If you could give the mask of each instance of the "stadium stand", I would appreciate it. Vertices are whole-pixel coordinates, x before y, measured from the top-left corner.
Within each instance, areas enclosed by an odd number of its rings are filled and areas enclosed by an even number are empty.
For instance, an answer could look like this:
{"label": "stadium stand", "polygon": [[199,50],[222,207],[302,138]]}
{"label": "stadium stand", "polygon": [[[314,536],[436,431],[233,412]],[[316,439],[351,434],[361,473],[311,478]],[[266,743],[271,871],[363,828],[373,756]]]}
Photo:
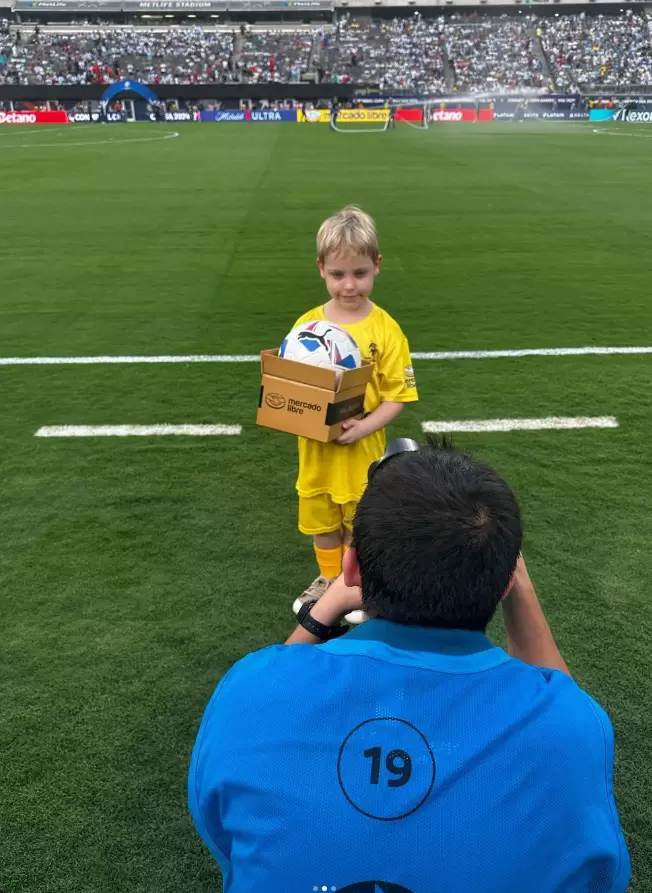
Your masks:
{"label": "stadium stand", "polygon": [[293,32],[271,30],[251,32],[243,36],[242,47],[238,52],[236,63],[236,69],[240,76],[240,80],[253,83],[276,82],[298,82],[310,66],[314,43],[318,36],[315,32]]}
{"label": "stadium stand", "polygon": [[341,81],[351,81],[362,84],[377,84],[384,90],[412,90],[422,93],[442,93],[445,88],[442,36],[444,24],[442,18],[426,20],[418,16],[407,19],[396,19],[387,23],[368,23],[365,27],[354,21],[343,20],[339,23],[330,41],[326,37],[328,49],[327,63],[324,67],[329,77]]}
{"label": "stadium stand", "polygon": [[145,82],[170,84],[219,82],[228,76],[234,44],[231,32],[211,32],[196,28],[162,30],[157,32],[145,29],[134,29],[90,31],[76,35],[47,32],[24,37],[18,29],[11,32],[9,45],[0,43],[0,83],[31,84],[79,84],[108,83],[127,77]]}
{"label": "stadium stand", "polygon": [[508,16],[454,15],[425,19],[418,14],[389,21],[357,21],[346,15],[333,27],[223,30],[198,27],[81,28],[75,33],[52,30],[0,26],[0,84],[108,84],[125,77],[155,84],[267,83],[289,83],[307,80],[380,86],[382,90],[403,90],[434,96],[453,91],[461,93],[502,92],[521,88],[578,89],[596,86],[652,86],[652,16],[629,11],[619,17],[577,14],[540,18],[530,15]]}
{"label": "stadium stand", "polygon": [[446,25],[446,50],[454,68],[456,86],[460,92],[496,91],[519,88],[541,88],[547,86],[543,60],[535,54],[533,43],[537,36],[533,33],[533,17],[516,17],[504,15],[499,18],[490,18],[465,20],[460,16],[453,17]]}
{"label": "stadium stand", "polygon": [[618,17],[601,15],[588,17],[585,13],[540,20],[538,30],[542,44],[550,63],[555,81],[559,88],[616,86],[626,84],[652,86],[652,17],[645,13],[638,14],[630,10]]}

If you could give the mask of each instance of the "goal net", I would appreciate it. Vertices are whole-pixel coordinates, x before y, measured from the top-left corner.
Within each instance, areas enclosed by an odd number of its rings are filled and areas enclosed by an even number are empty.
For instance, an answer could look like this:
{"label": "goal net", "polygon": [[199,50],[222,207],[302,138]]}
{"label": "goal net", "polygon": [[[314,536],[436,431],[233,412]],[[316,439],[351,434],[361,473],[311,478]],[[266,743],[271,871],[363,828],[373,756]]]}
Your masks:
{"label": "goal net", "polygon": [[398,106],[394,108],[393,113],[394,121],[398,124],[404,124],[419,130],[428,129],[431,113],[432,103],[419,103],[414,104]]}
{"label": "goal net", "polygon": [[351,109],[339,109],[331,114],[330,125],[332,130],[341,133],[383,133],[399,125],[406,125],[418,130],[426,130],[439,121],[451,121],[461,119],[463,113],[457,108],[447,108],[445,103],[440,99],[418,103],[385,105],[381,107],[371,107]]}

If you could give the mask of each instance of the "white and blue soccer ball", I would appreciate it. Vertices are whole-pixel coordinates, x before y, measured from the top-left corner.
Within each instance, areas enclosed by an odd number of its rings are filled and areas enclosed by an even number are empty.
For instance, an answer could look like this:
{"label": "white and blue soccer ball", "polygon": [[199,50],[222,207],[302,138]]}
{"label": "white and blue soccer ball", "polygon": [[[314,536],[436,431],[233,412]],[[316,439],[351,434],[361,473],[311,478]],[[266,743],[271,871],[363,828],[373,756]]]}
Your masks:
{"label": "white and blue soccer ball", "polygon": [[290,332],[281,345],[279,352],[279,357],[320,367],[334,368],[338,370],[354,369],[362,366],[362,357],[356,341],[345,329],[326,321],[314,321],[298,326]]}

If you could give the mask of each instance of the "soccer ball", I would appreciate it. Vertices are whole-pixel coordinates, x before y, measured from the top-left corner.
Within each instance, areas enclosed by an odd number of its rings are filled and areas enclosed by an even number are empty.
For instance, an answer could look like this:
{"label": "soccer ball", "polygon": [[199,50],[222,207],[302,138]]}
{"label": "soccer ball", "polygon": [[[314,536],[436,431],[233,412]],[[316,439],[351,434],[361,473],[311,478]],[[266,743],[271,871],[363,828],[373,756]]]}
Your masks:
{"label": "soccer ball", "polygon": [[347,331],[332,323],[325,321],[314,321],[299,326],[292,330],[280,346],[279,357],[320,367],[334,368],[341,370],[359,368],[362,364],[362,358],[357,343]]}

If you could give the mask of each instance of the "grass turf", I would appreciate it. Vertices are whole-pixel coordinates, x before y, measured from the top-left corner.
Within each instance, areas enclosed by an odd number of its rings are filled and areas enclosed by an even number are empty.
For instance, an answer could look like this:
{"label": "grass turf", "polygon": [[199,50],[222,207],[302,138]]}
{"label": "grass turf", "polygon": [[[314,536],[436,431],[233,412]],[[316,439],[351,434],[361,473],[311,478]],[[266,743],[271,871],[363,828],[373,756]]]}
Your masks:
{"label": "grass turf", "polygon": [[[278,343],[296,316],[323,297],[314,265],[314,232],[323,217],[345,203],[357,202],[377,216],[385,259],[375,298],[401,321],[415,351],[646,344],[652,331],[648,259],[652,225],[651,129],[554,125],[447,126],[420,133],[406,126],[382,135],[332,134],[321,126],[250,125],[200,126],[155,127],[4,128],[0,133],[0,356],[160,353],[251,353]],[[312,551],[295,530],[293,439],[254,427],[259,372],[254,364],[0,368],[0,527],[0,603],[3,621],[0,673],[1,830],[0,889],[5,893],[170,893],[219,890],[217,871],[195,836],[185,808],[186,769],[199,718],[219,676],[246,651],[283,639],[291,628],[290,601],[313,575]],[[500,467],[520,495],[527,523],[529,563],[553,629],[576,678],[610,711],[617,732],[617,799],[633,859],[635,892],[652,888],[652,780],[649,509],[652,498],[650,356],[415,362],[421,401],[401,418],[400,432],[417,437],[422,419],[615,414],[619,430],[458,435],[456,441]],[[241,438],[38,440],[32,436],[41,424],[242,423]]]}

